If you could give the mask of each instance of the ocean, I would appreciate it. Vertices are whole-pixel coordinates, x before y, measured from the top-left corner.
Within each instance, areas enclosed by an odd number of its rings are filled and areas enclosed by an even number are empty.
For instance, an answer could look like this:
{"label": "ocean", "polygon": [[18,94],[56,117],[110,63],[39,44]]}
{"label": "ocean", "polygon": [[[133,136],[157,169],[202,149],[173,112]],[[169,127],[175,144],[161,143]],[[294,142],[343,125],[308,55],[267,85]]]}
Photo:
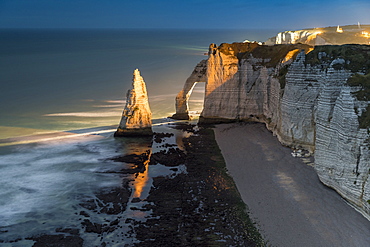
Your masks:
{"label": "ocean", "polygon": [[[62,131],[110,125],[116,124],[120,118],[127,92],[131,84],[133,70],[138,68],[146,82],[154,119],[170,115],[174,112],[174,99],[195,66],[200,60],[205,59],[209,44],[216,43],[242,41],[247,38],[254,40],[264,40],[274,35],[274,31],[244,30],[227,31],[183,30],[0,30],[0,68],[1,78],[0,127],[1,139],[48,131]],[[203,99],[194,94],[193,103]],[[193,110],[201,110],[195,104]]]}
{"label": "ocean", "polygon": [[[200,60],[205,59],[209,43],[240,42],[246,39],[251,40],[263,41],[276,34],[279,30],[0,30],[0,213],[0,242],[5,246],[32,246],[34,241],[25,239],[35,235],[55,233],[56,228],[81,225],[74,215],[81,210],[81,202],[94,197],[96,192],[120,186],[123,178],[113,172],[122,168],[109,159],[118,155],[123,155],[135,147],[135,142],[140,143],[138,139],[114,139],[113,133],[119,122],[124,105],[127,91],[131,85],[133,69],[139,68],[146,83],[156,132],[161,130],[175,110],[175,96],[181,90],[186,79]],[[200,84],[194,90],[189,103],[191,112],[195,115],[202,110],[204,85]],[[148,172],[147,176],[156,176],[160,173],[168,175],[169,169],[158,166],[153,170]],[[166,142],[178,142],[182,134],[178,131],[165,129],[176,134]],[[88,233],[82,238],[90,244],[95,241]],[[151,185],[148,178],[141,189],[148,191]],[[141,215],[130,215],[135,219],[140,219]],[[101,216],[95,214],[96,221]],[[109,239],[114,236],[105,236]]]}

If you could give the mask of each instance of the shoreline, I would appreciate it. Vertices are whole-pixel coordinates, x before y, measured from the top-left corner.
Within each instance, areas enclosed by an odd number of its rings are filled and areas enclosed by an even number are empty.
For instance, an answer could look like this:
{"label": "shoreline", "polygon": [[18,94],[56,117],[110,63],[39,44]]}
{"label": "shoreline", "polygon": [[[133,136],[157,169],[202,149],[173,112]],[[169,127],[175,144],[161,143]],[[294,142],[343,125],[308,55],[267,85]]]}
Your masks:
{"label": "shoreline", "polygon": [[[107,246],[200,246],[264,246],[263,239],[248,215],[233,180],[226,172],[225,163],[214,137],[214,131],[207,127],[198,127],[192,122],[169,122],[154,125],[154,138],[114,138],[110,135],[93,135],[102,137],[103,143],[93,142],[84,142],[82,151],[96,150],[99,145],[105,145],[109,143],[110,149],[125,150],[100,160],[98,167],[104,167],[109,164],[110,168],[97,169],[91,173],[103,174],[111,179],[118,179],[119,184],[99,189],[92,194],[82,196],[76,204],[68,201],[70,210],[58,212],[73,221],[63,221],[53,225],[51,219],[47,219],[52,226],[44,230],[42,225],[30,225],[30,227],[38,227],[37,234],[18,234],[18,224],[0,227],[0,243],[6,246],[47,246],[52,243],[62,246],[82,246],[86,245]],[[82,147],[77,145],[78,150]]]}
{"label": "shoreline", "polygon": [[264,238],[273,246],[366,246],[370,240],[370,222],[362,215],[351,207],[338,193],[322,184],[313,168],[307,165],[299,158],[292,157],[290,149],[281,145],[276,138],[267,130],[263,124],[255,123],[244,123],[240,124],[227,124],[217,125],[215,129],[216,140],[220,148],[228,169],[236,184],[244,202],[248,205],[252,218],[255,217],[260,231]]}

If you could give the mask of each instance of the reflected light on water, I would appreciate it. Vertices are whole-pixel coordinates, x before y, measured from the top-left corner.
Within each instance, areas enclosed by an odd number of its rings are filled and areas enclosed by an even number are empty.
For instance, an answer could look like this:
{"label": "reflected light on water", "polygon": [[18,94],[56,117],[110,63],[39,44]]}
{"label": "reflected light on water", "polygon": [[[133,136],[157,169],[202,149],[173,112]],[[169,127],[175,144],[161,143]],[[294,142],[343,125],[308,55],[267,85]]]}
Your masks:
{"label": "reflected light on water", "polygon": [[144,199],[146,198],[142,198],[143,194],[143,189],[147,186],[149,179],[149,165],[151,154],[150,152],[147,159],[147,160],[143,162],[144,164],[145,170],[143,173],[139,173],[136,178],[133,184],[134,188],[134,192],[133,197],[136,198]]}

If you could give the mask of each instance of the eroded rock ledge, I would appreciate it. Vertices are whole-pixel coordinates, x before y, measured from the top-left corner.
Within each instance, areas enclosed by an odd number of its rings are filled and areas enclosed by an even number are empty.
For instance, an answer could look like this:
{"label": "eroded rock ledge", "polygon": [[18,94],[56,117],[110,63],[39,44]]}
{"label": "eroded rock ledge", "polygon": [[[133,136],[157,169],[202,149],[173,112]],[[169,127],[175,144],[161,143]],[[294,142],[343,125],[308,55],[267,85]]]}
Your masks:
{"label": "eroded rock ledge", "polygon": [[[200,62],[203,69],[199,70],[200,63],[187,81],[183,91],[201,78],[206,83],[204,108],[199,123],[213,123],[239,121],[251,121],[262,122],[276,135],[282,144],[296,148],[304,148],[315,156],[315,168],[322,182],[333,188],[367,217],[370,218],[370,183],[369,179],[370,167],[369,125],[370,59],[370,46],[364,45],[320,46],[313,47],[303,44],[266,46],[255,43],[234,43],[217,46],[211,43],[208,60]],[[177,97],[176,115],[186,116],[188,111],[186,101],[189,96],[183,97]]]}

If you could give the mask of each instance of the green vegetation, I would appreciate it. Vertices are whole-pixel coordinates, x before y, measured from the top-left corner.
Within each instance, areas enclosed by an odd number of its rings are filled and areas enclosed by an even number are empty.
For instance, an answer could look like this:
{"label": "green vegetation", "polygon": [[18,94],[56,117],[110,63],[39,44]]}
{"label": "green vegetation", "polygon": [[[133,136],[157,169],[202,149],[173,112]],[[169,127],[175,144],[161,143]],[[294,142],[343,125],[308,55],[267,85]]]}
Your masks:
{"label": "green vegetation", "polygon": [[[300,50],[304,50],[307,52],[312,47],[308,45],[302,44],[294,44],[290,45],[284,45],[264,46],[260,46],[253,50],[253,51],[245,53],[242,58],[248,58],[251,53],[254,58],[261,58],[265,60],[261,63],[262,66],[271,67],[276,67],[285,57],[290,51],[298,49]],[[293,58],[294,59],[298,54],[297,52]]]}
{"label": "green vegetation", "polygon": [[[334,69],[340,69],[344,68],[353,72],[359,72],[368,73],[370,66],[370,46],[366,45],[359,45],[342,45],[340,46],[334,45],[316,46],[314,50],[307,54],[306,59],[306,64],[317,65],[321,65],[323,69],[328,68],[331,62],[335,59],[340,58],[344,59],[347,62],[343,64],[338,64],[334,66],[333,65]],[[319,55],[321,57],[319,60]]]}
{"label": "green vegetation", "polygon": [[327,42],[334,45],[349,44],[368,44],[368,38],[360,36],[361,32],[361,31],[357,29],[358,30],[348,31],[344,31],[344,33],[330,32],[325,32],[321,34],[319,34],[319,37],[323,38]]}
{"label": "green vegetation", "polygon": [[[268,46],[264,45],[259,45],[256,43],[231,43],[233,44],[222,43],[217,49],[222,53],[226,55],[235,55],[239,60],[249,58],[250,54],[255,58],[262,58],[264,61],[260,64],[263,66],[270,67],[274,67],[281,62],[289,52],[296,49],[308,51],[312,47],[308,45],[303,44],[281,45]],[[293,59],[298,55],[296,53]]]}
{"label": "green vegetation", "polygon": [[197,140],[197,145],[189,146],[189,151],[196,157],[197,165],[202,168],[202,172],[206,172],[208,179],[207,184],[210,184],[218,195],[221,196],[224,201],[228,203],[231,208],[229,212],[229,216],[240,220],[233,222],[236,224],[242,224],[246,234],[247,242],[251,243],[251,246],[266,246],[265,242],[255,225],[255,224],[248,215],[247,206],[242,200],[240,194],[232,177],[228,174],[225,161],[223,157],[216,141],[215,140],[214,131],[208,127],[199,129],[199,136],[192,136],[187,139],[191,142]]}
{"label": "green vegetation", "polygon": [[370,101],[370,73],[363,75],[357,73],[348,79],[347,83],[349,86],[356,87],[362,87],[360,88],[362,89],[355,93],[355,97],[356,96],[358,100],[363,101]]}
{"label": "green vegetation", "polygon": [[[251,54],[255,58],[261,58],[262,60],[259,65],[267,67],[276,67],[287,55],[291,51],[298,50],[304,50],[306,53],[312,47],[308,45],[303,44],[281,45],[267,46],[263,45],[259,45],[256,43],[231,43],[233,44],[222,43],[218,48],[219,51],[226,55],[232,55],[237,56],[238,60],[245,59],[249,58]],[[285,78],[288,71],[288,65],[281,67],[278,73],[275,77],[279,79],[281,89],[285,88],[286,80]],[[290,58],[295,59],[299,52],[297,52]]]}
{"label": "green vegetation", "polygon": [[226,55],[234,55],[238,57],[238,58],[242,58],[239,56],[242,56],[244,53],[249,52],[253,50],[259,46],[258,43],[240,43],[236,42],[231,44],[226,43],[222,43],[217,49],[222,53]]}
{"label": "green vegetation", "polygon": [[363,129],[369,128],[370,126],[370,105],[368,105],[366,109],[359,118],[359,127]]}
{"label": "green vegetation", "polygon": [[[346,69],[356,74],[348,78],[347,85],[354,87],[359,87],[359,90],[354,94],[359,101],[370,101],[370,46],[366,45],[357,45],[325,46],[318,46],[306,56],[306,64],[317,65],[321,66],[323,69],[327,69],[334,59],[341,58],[345,60],[345,64],[337,64],[333,65],[333,69]],[[359,128],[370,128],[370,107],[369,105],[359,118]],[[358,108],[354,110],[358,113]]]}
{"label": "green vegetation", "polygon": [[284,89],[286,84],[286,75],[288,72],[288,67],[290,66],[285,65],[287,66],[285,66],[280,69],[278,74],[277,77],[279,80],[281,90],[282,89]]}

